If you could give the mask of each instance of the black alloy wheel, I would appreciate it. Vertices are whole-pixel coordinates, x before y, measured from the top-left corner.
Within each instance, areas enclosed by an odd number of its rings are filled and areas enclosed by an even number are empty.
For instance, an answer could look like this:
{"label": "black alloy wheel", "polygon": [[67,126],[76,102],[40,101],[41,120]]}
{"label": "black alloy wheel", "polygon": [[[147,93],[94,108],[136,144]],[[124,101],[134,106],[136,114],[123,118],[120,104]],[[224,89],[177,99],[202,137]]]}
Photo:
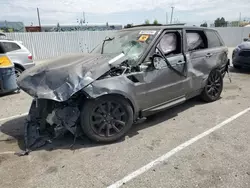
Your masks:
{"label": "black alloy wheel", "polygon": [[131,106],[125,98],[114,96],[105,96],[94,100],[90,100],[86,101],[81,112],[81,126],[85,134],[91,139],[98,142],[110,142],[115,141],[124,136],[133,124],[133,110]]}
{"label": "black alloy wheel", "polygon": [[206,102],[211,102],[215,101],[219,99],[222,91],[223,89],[223,78],[220,71],[218,70],[213,70],[210,74],[208,78],[207,83],[203,91],[201,96],[203,100],[208,101]]}
{"label": "black alloy wheel", "polygon": [[115,102],[107,101],[105,102],[100,104],[96,107],[92,113],[91,118],[91,126],[95,133],[103,137],[111,137],[117,134],[122,131],[122,130],[125,126],[128,118],[124,108],[119,104]]}

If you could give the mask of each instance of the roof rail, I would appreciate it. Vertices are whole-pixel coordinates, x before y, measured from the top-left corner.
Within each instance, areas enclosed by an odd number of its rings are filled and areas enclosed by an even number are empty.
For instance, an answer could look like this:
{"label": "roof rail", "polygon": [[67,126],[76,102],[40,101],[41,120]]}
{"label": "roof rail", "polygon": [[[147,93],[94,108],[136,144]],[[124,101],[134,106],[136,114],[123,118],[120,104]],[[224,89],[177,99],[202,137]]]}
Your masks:
{"label": "roof rail", "polygon": [[133,25],[132,28],[135,27],[140,27],[153,26],[162,26],[162,24],[142,24],[138,25]]}
{"label": "roof rail", "polygon": [[175,26],[184,25],[187,23],[179,23],[177,24],[144,24],[136,25],[132,26],[132,28],[137,27],[141,27],[154,26]]}
{"label": "roof rail", "polygon": [[166,24],[163,26],[175,26],[178,25],[176,26],[181,25],[185,25],[187,23],[176,23],[174,24]]}

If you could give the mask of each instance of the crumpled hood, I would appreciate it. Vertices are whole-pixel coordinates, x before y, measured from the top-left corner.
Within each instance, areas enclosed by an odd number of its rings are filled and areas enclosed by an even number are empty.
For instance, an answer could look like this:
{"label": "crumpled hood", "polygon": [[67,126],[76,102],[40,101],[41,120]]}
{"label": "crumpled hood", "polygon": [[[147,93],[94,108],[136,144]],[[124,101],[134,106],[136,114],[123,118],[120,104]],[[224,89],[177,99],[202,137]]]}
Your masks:
{"label": "crumpled hood", "polygon": [[237,46],[241,49],[249,49],[250,51],[250,41],[246,41],[248,42],[244,42]]}
{"label": "crumpled hood", "polygon": [[23,72],[23,73],[19,78],[17,83],[19,87],[30,95],[36,98],[49,99],[57,101],[66,101],[75,93],[91,83],[109,70],[110,70],[110,66],[108,62],[116,56],[114,55],[90,54],[84,54],[75,54],[63,56],[49,60],[45,63],[39,64]]}

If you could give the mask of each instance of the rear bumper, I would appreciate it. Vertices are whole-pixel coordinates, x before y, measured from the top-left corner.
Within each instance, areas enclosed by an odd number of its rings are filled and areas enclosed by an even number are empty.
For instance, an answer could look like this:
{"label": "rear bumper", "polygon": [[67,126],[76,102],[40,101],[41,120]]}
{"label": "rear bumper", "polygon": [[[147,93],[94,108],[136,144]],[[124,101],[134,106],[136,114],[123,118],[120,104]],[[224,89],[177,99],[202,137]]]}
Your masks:
{"label": "rear bumper", "polygon": [[230,59],[228,59],[227,63],[224,65],[220,67],[220,71],[223,77],[225,76],[226,72],[228,72],[228,71],[230,64]]}
{"label": "rear bumper", "polygon": [[35,66],[35,63],[34,62],[30,63],[26,63],[21,65],[23,66],[25,70],[34,66]]}

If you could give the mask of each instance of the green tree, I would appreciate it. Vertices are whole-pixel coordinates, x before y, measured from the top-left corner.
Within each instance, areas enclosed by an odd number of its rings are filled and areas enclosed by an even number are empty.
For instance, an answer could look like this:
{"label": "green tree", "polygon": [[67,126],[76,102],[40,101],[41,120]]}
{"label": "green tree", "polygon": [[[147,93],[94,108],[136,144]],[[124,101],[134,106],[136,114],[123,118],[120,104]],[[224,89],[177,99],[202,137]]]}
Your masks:
{"label": "green tree", "polygon": [[224,20],[226,19],[223,17],[219,18],[217,18],[214,22],[215,27],[226,27],[228,22]]}
{"label": "green tree", "polygon": [[155,19],[153,23],[154,25],[158,25],[159,24],[158,20]]}
{"label": "green tree", "polygon": [[150,22],[147,18],[147,20],[145,20],[145,24],[147,25],[151,23]]}
{"label": "green tree", "polygon": [[208,26],[207,22],[204,22],[204,23],[199,26],[201,27],[208,27]]}
{"label": "green tree", "polygon": [[129,28],[133,27],[133,24],[128,24],[123,27],[125,28]]}
{"label": "green tree", "polygon": [[61,29],[59,22],[58,22],[55,30],[58,32],[62,30]]}

